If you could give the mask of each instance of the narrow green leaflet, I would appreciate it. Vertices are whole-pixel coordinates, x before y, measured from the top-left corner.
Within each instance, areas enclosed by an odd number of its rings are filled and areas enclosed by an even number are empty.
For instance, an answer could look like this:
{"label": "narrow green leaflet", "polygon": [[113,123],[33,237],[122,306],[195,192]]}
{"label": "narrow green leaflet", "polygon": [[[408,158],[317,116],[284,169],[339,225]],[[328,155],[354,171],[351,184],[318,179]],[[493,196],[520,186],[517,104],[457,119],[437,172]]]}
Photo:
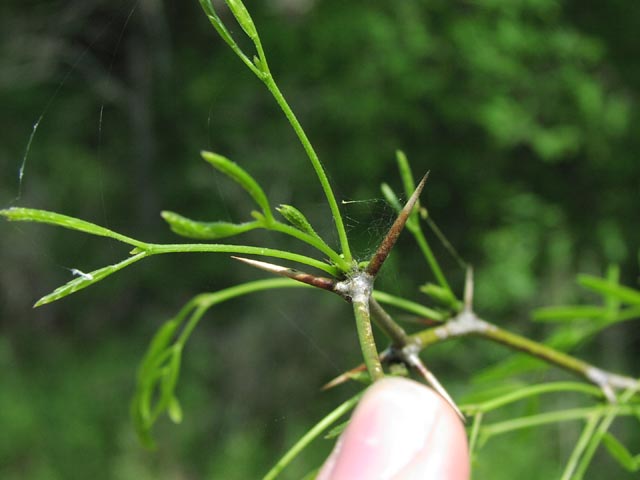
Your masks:
{"label": "narrow green leaflet", "polygon": [[395,296],[379,290],[374,290],[373,297],[382,304],[390,305],[408,312],[431,320],[440,322],[446,320],[446,315],[436,310],[426,307],[421,304],[401,297]]}
{"label": "narrow green leaflet", "polygon": [[609,281],[595,276],[582,274],[578,276],[578,283],[585,288],[592,290],[606,297],[614,297],[627,304],[640,305],[640,291],[624,286]]}
{"label": "narrow green leaflet", "polygon": [[134,256],[128,258],[123,261],[113,265],[107,266],[83,275],[54,290],[53,292],[41,298],[34,305],[35,308],[58,300],[100,281],[110,275],[146,257],[148,253],[144,251]]}
{"label": "narrow green leaflet", "polygon": [[452,306],[456,311],[462,307],[462,303],[457,300],[450,290],[442,287],[442,286],[431,283],[427,283],[418,288],[420,291],[430,297],[437,302],[445,306]]}
{"label": "narrow green leaflet", "polygon": [[603,436],[602,440],[605,446],[614,459],[616,459],[619,464],[629,472],[635,472],[640,470],[640,454],[633,456],[626,447],[617,440],[614,436],[607,432]]}
{"label": "narrow green leaflet", "polygon": [[398,214],[402,210],[402,206],[396,194],[387,183],[381,183],[381,191],[385,199],[394,209]]}
{"label": "narrow green leaflet", "polygon": [[258,34],[252,18],[241,0],[226,0],[227,5],[238,22],[247,35],[252,41],[256,42],[258,38]]}
{"label": "narrow green leaflet", "polygon": [[195,221],[171,211],[164,211],[160,213],[162,217],[170,226],[172,231],[179,235],[189,238],[208,240],[215,240],[233,236],[261,227],[261,223],[257,221],[249,222],[238,224],[220,221],[212,222],[205,222]]}
{"label": "narrow green leaflet", "polygon": [[279,288],[304,288],[308,286],[289,279],[278,278],[249,282],[212,293],[200,294],[187,303],[176,316],[166,322],[155,334],[138,368],[136,392],[132,400],[130,411],[133,423],[140,440],[144,445],[151,448],[154,444],[151,429],[159,417],[165,412],[174,423],[182,421],[182,410],[175,393],[180,373],[183,349],[191,334],[204,315],[212,306],[237,297],[260,291]]}
{"label": "narrow green leaflet", "polygon": [[411,168],[407,158],[404,152],[399,149],[396,153],[396,158],[398,166],[406,196],[409,198],[415,189],[415,182]]}
{"label": "narrow green leaflet", "polygon": [[[146,377],[150,377],[153,373],[157,360],[170,344],[178,328],[181,324],[183,315],[179,314],[177,317],[166,322],[156,333],[150,342],[149,347],[142,361],[138,370],[138,378],[142,379]],[[190,311],[192,306],[188,305]]]}
{"label": "narrow green leaflet", "polygon": [[600,326],[604,327],[611,324],[634,319],[640,318],[640,304],[639,306],[629,307],[625,309],[614,308],[599,306],[568,306],[548,307],[540,308],[533,313],[533,320],[538,322],[561,323],[583,320],[590,320],[596,327]]}
{"label": "narrow green leaflet", "polygon": [[[265,75],[265,67],[264,62],[256,62],[252,63],[237,44],[224,24],[221,20],[213,7],[212,0],[198,0],[201,6],[214,28],[220,36],[229,46],[232,50],[255,75],[264,81]],[[256,36],[252,40],[257,48],[259,45],[259,39],[256,32]],[[241,26],[250,37],[245,26]],[[252,27],[247,27],[250,31]],[[258,48],[261,52],[261,47]]]}
{"label": "narrow green leaflet", "polygon": [[199,2],[213,26],[221,37],[234,51],[239,50],[237,45],[226,28],[223,23],[220,19],[212,5],[211,0],[199,0]]}
{"label": "narrow green leaflet", "polygon": [[8,209],[0,210],[0,215],[5,217],[10,221],[20,221],[50,224],[73,230],[81,231],[89,234],[111,238],[136,247],[145,248],[145,243],[117,233],[111,230],[89,222],[72,217],[44,210],[14,207]]}
{"label": "narrow green leaflet", "polygon": [[[386,183],[381,183],[381,191],[385,199],[396,212],[399,213],[403,207],[400,201],[395,193],[391,187]],[[419,234],[419,229],[418,218],[416,214],[417,210],[412,213],[412,214],[407,221],[406,226],[407,230],[413,233],[414,235]]]}
{"label": "narrow green leaflet", "polygon": [[341,423],[334,427],[325,434],[324,439],[329,440],[334,439],[340,436],[344,431],[347,427],[349,423],[349,420],[346,421]]}
{"label": "narrow green leaflet", "polygon": [[265,216],[268,221],[273,221],[273,217],[268,200],[264,192],[257,182],[243,169],[234,162],[220,155],[210,152],[203,151],[201,154],[204,159],[218,170],[233,180],[249,193],[254,200],[262,210]]}
{"label": "narrow green leaflet", "polygon": [[197,305],[192,300],[184,306],[176,316],[168,321],[159,329],[150,342],[148,349],[138,368],[136,393],[131,404],[131,415],[134,426],[140,440],[144,445],[150,448],[154,446],[154,442],[150,432],[151,428],[160,414],[166,410],[171,420],[177,423],[182,420],[182,411],[174,392],[179,374],[180,356],[182,351],[181,344],[177,349],[174,341],[179,329],[187,317]]}
{"label": "narrow green leaflet", "polygon": [[321,237],[316,232],[310,223],[301,211],[291,205],[281,204],[276,210],[293,226],[299,230],[312,236],[322,241]]}
{"label": "narrow green leaflet", "polygon": [[183,415],[181,406],[179,402],[174,395],[170,400],[167,410],[169,418],[175,423],[177,424],[182,422]]}
{"label": "narrow green leaflet", "polygon": [[521,387],[478,403],[463,406],[465,411],[486,413],[504,406],[508,404],[520,401],[532,397],[537,397],[543,394],[554,393],[560,393],[565,394],[571,392],[575,392],[580,393],[594,397],[598,399],[602,398],[602,391],[595,386],[577,382],[550,382],[540,384]]}
{"label": "narrow green leaflet", "polygon": [[570,321],[578,319],[589,319],[598,320],[604,318],[607,314],[607,310],[601,306],[558,306],[556,307],[546,307],[537,309],[533,314],[533,320],[541,322],[559,322]]}
{"label": "narrow green leaflet", "polygon": [[154,337],[138,369],[137,388],[131,403],[131,415],[134,426],[140,440],[145,446],[152,448],[154,443],[151,433],[151,429],[160,415],[165,411],[173,422],[178,423],[182,420],[182,410],[175,393],[180,371],[182,350],[188,337],[176,334],[188,315],[188,323],[196,324],[208,309],[201,307],[192,310],[195,305],[193,301],[184,307],[178,315],[164,324]]}

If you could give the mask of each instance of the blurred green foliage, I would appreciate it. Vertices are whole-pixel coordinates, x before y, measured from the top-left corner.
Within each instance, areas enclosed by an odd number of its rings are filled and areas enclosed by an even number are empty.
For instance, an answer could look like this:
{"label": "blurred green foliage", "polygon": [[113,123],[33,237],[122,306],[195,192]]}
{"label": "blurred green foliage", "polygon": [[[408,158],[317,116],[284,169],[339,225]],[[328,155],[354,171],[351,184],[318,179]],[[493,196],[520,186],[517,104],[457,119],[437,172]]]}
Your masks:
{"label": "blurred green foliage", "polygon": [[[531,307],[580,301],[575,272],[600,273],[609,262],[622,264],[622,281],[637,287],[640,189],[638,96],[640,77],[635,31],[640,11],[619,0],[584,9],[582,2],[547,0],[404,1],[270,0],[249,5],[271,57],[271,67],[345,200],[367,200],[343,206],[363,258],[393,217],[377,188],[383,180],[399,187],[393,156],[397,147],[406,151],[416,171],[432,171],[424,198],[430,214],[477,273],[476,304],[482,315],[515,330],[542,337],[548,327],[527,322]],[[159,451],[148,453],[137,444],[127,414],[137,364],[153,331],[192,295],[229,286],[258,275],[222,256],[200,255],[155,259],[62,303],[30,311],[33,300],[71,278],[70,269],[90,270],[122,257],[111,242],[42,227],[2,225],[0,343],[0,477],[38,479],[255,478],[306,428],[347,395],[343,392],[315,393],[321,383],[359,361],[354,329],[346,306],[313,292],[265,295],[216,308],[199,328],[186,355],[180,392],[186,416],[182,425],[159,430]],[[252,205],[242,191],[210,171],[197,153],[206,147],[230,157],[259,178],[273,202],[299,205],[314,226],[329,229],[332,223],[299,144],[268,95],[212,31],[196,2],[7,1],[1,7],[0,110],[0,202],[72,214],[148,241],[174,239],[158,213],[162,210],[178,211],[198,220],[241,221]],[[563,426],[562,430],[525,433],[518,440],[531,446],[514,452],[509,438],[487,444],[478,478],[554,478],[569,454],[579,430]],[[462,395],[471,374],[506,357],[504,349],[469,342],[438,345],[426,359],[452,392]],[[640,337],[629,325],[619,324],[577,352],[604,367],[639,376],[637,354]],[[404,254],[391,257],[380,286],[420,298],[417,285],[429,280],[415,266],[413,244],[401,237]],[[321,462],[331,445],[327,442],[293,466],[288,478],[297,478]],[[32,129],[43,115],[30,146],[19,200],[18,173]],[[459,287],[463,274],[439,247],[450,280]],[[600,456],[589,474],[598,479],[612,466],[606,455]]]}

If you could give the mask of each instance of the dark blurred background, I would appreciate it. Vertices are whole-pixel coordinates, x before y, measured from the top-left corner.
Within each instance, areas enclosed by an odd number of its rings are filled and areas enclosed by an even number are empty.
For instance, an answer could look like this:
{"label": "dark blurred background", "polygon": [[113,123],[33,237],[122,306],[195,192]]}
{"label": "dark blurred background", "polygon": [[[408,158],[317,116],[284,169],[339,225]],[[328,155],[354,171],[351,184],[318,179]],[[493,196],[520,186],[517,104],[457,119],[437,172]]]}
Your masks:
{"label": "dark blurred background", "polygon": [[[609,264],[620,264],[622,281],[638,288],[640,177],[638,6],[628,1],[591,2],[544,0],[409,1],[267,0],[247,3],[261,34],[275,76],[317,149],[340,199],[350,201],[343,208],[358,256],[365,258],[394,218],[378,190],[381,181],[401,190],[394,159],[396,148],[405,150],[416,173],[431,172],[424,198],[433,218],[477,273],[476,306],[484,318],[542,340],[551,329],[529,322],[533,307],[593,300],[575,285],[576,272],[603,274]],[[149,259],[63,301],[32,311],[33,301],[71,279],[70,269],[92,270],[126,257],[127,248],[109,241],[51,227],[3,223],[1,228],[0,409],[0,477],[8,479],[248,479],[258,477],[307,428],[355,390],[353,386],[318,394],[319,385],[360,361],[349,306],[314,291],[264,292],[214,308],[197,329],[186,350],[178,392],[186,415],[181,426],[161,421],[156,430],[159,450],[149,453],[138,444],[127,416],[136,367],[153,332],[197,292],[212,291],[266,275],[232,262],[226,255],[183,255]],[[80,217],[147,241],[177,242],[158,214],[166,208],[200,220],[246,220],[253,205],[245,193],[199,159],[200,149],[212,149],[240,163],[262,183],[273,204],[290,203],[300,207],[324,235],[335,241],[331,219],[302,148],[267,91],[219,39],[196,2],[73,0],[44,2],[5,0],[0,7],[0,205],[42,208]],[[481,452],[478,478],[557,478],[579,434],[580,424],[563,424],[490,441]],[[424,358],[458,398],[468,393],[473,375],[507,357],[508,351],[471,340],[434,347]],[[640,335],[633,324],[621,324],[586,343],[575,353],[604,367],[637,376]],[[383,289],[423,301],[416,287],[431,278],[408,234],[403,236],[378,285]],[[321,441],[283,477],[298,478],[322,461],[332,442]],[[459,293],[463,273],[434,238],[433,247]],[[253,232],[238,241],[301,249],[271,233]],[[628,478],[601,452],[588,478],[598,478],[616,468],[616,478]],[[41,117],[29,150],[21,187],[17,177],[34,126]],[[632,434],[627,443],[638,454],[639,437]],[[239,40],[242,31],[223,13]]]}

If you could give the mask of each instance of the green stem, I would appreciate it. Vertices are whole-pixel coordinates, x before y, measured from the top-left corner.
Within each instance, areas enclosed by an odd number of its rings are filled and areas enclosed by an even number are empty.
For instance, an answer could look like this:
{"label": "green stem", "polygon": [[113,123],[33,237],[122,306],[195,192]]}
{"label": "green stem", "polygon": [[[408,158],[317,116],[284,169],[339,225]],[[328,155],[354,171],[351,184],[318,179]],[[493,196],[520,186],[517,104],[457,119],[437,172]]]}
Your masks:
{"label": "green stem", "polygon": [[272,76],[269,74],[263,79],[265,84],[284,113],[299,139],[307,155],[310,160],[327,199],[336,227],[344,259],[349,265],[353,261],[348,240],[341,213],[336,200],[325,171],[315,151],[297,118],[279,89]]}
{"label": "green stem", "polygon": [[362,396],[363,391],[343,403],[325,417],[313,427],[290,448],[285,454],[271,469],[263,478],[263,480],[274,480],[292,460],[317,437],[341,417],[355,407]]}
{"label": "green stem", "polygon": [[347,272],[351,269],[351,264],[347,262],[342,257],[323,241],[319,238],[304,232],[292,226],[284,224],[280,222],[274,222],[269,224],[264,228],[286,234],[304,242],[312,246],[326,255],[342,271]]}
{"label": "green stem", "polygon": [[471,431],[469,435],[469,453],[472,457],[471,460],[472,460],[471,464],[473,464],[473,458],[478,441],[478,437],[481,425],[483,418],[483,413],[479,413],[474,414],[473,422],[471,427]]}
{"label": "green stem", "polygon": [[175,343],[184,345],[199,322],[204,314],[213,306],[224,302],[234,298],[261,291],[282,288],[294,288],[305,287],[308,286],[288,279],[280,278],[269,279],[253,281],[231,287],[212,293],[201,294],[194,298],[188,305],[192,308],[195,304],[197,307],[191,314],[187,323],[181,332]]}
{"label": "green stem", "polygon": [[515,350],[521,351],[572,372],[583,378],[587,378],[587,372],[592,366],[587,363],[569,355],[537,342],[499,328],[492,324],[486,324],[486,328],[464,329],[458,329],[450,327],[455,320],[437,327],[424,330],[413,335],[413,339],[419,341],[422,348],[449,339],[472,335],[486,338]]}
{"label": "green stem", "polygon": [[585,450],[586,449],[601,418],[601,415],[594,414],[589,417],[576,445],[573,450],[560,480],[571,480],[572,477]]}
{"label": "green stem", "polygon": [[[575,475],[572,477],[576,480],[582,480],[587,469],[591,462],[593,457],[605,434],[609,429],[613,422],[619,414],[616,410],[608,409],[603,412],[604,417],[600,422],[594,435],[590,436],[590,441],[586,447],[580,462],[577,467]],[[638,390],[638,387],[628,389],[620,396],[619,401],[622,404],[631,400]],[[633,414],[638,415],[638,406],[636,405]],[[630,405],[620,405],[631,407]]]}
{"label": "green stem", "polygon": [[493,328],[489,328],[478,332],[477,335],[484,337],[514,349],[521,351],[572,372],[583,378],[588,377],[588,371],[593,367],[586,362],[542,344],[524,337],[493,326]]}
{"label": "green stem", "polygon": [[172,253],[230,253],[256,255],[266,256],[285,259],[314,267],[324,271],[334,276],[338,276],[340,272],[336,267],[315,259],[306,256],[285,251],[267,248],[240,245],[218,244],[145,244],[144,249],[149,255]]}
{"label": "green stem", "polygon": [[358,335],[360,345],[362,350],[364,361],[372,381],[378,380],[384,377],[384,373],[381,365],[376,346],[370,319],[369,302],[367,297],[363,295],[359,295],[352,300]]}
{"label": "green stem", "polygon": [[409,338],[403,328],[396,323],[392,318],[372,296],[369,303],[371,312],[376,323],[391,340],[394,347],[401,348],[407,346],[410,341]]}

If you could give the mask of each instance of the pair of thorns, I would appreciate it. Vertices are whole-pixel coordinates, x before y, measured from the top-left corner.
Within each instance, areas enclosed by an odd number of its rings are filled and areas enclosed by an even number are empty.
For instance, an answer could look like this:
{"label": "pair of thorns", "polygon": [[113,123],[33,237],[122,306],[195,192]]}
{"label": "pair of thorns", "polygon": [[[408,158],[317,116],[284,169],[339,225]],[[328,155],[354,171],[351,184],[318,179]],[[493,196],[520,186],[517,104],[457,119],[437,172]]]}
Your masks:
{"label": "pair of thorns", "polygon": [[[411,369],[416,371],[432,388],[440,394],[463,420],[464,417],[451,397],[437,379],[426,367],[418,355],[420,348],[391,317],[372,296],[374,281],[411,215],[427,180],[428,173],[422,179],[396,219],[365,268],[357,267],[343,280],[318,276],[290,268],[261,261],[234,256],[233,258],[257,268],[335,293],[353,305],[366,365],[373,382],[384,376],[380,360],[385,363],[401,362]],[[392,341],[392,345],[379,356],[376,349],[370,322],[371,315],[378,325]],[[330,388],[344,382],[351,377],[354,372],[365,370],[363,365],[340,376],[324,387]]]}

